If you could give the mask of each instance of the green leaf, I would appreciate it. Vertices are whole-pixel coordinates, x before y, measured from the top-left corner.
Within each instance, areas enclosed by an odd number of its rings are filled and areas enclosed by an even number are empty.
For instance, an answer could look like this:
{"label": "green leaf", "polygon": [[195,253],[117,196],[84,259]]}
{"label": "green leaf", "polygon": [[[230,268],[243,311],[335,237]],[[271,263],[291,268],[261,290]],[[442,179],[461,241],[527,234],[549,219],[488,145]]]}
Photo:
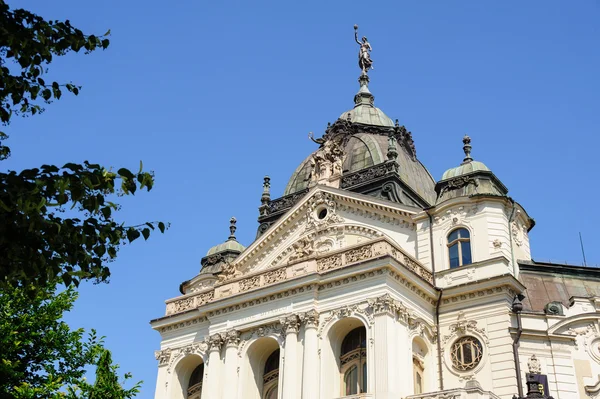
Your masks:
{"label": "green leaf", "polygon": [[158,227],[161,233],[164,233],[165,229],[165,224],[163,222],[159,222],[158,225]]}
{"label": "green leaf", "polygon": [[150,234],[150,229],[146,228],[145,227],[142,231],[142,234],[145,240],[147,240],[149,238]]}

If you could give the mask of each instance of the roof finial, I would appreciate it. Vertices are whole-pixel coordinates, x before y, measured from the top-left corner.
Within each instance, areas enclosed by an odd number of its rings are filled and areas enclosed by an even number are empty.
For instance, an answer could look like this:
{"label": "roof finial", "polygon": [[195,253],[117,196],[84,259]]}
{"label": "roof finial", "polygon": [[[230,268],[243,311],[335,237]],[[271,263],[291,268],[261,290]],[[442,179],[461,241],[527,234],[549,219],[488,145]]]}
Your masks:
{"label": "roof finial", "polygon": [[230,235],[228,239],[228,240],[232,240],[237,241],[236,239],[235,232],[237,228],[236,225],[237,221],[235,217],[232,217],[230,220],[230,228],[229,226],[230,231]]}
{"label": "roof finial", "polygon": [[393,130],[390,130],[388,137],[388,147],[387,156],[388,160],[393,161],[397,160],[398,154],[395,143],[396,141]]}
{"label": "roof finial", "polygon": [[471,152],[472,146],[470,145],[471,141],[471,138],[467,135],[465,135],[462,140],[464,144],[463,149],[465,154],[465,158],[463,159],[463,163],[467,163],[473,161],[473,159],[471,156]]}
{"label": "roof finial", "polygon": [[270,179],[269,175],[264,177],[263,188],[263,192],[261,198],[261,203],[264,204],[268,203],[270,200]]}

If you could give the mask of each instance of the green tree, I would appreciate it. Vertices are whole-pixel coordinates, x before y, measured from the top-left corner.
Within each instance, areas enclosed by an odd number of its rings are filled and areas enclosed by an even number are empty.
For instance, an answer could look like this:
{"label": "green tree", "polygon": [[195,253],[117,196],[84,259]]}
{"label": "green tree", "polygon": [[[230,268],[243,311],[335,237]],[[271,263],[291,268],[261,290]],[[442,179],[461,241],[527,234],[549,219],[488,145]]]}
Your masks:
{"label": "green tree", "polygon": [[[157,229],[164,233],[165,225],[159,221],[130,226],[115,221],[114,212],[120,208],[114,198],[124,195],[133,195],[138,190],[151,190],[154,182],[153,175],[140,169],[136,174],[125,168],[118,169],[114,172],[100,165],[86,162],[82,164],[69,163],[61,167],[48,165],[16,172],[0,173],[0,285],[42,286],[58,278],[66,285],[88,279],[105,282],[110,276],[109,262],[116,258],[119,247],[140,237],[148,239],[152,230]],[[67,21],[46,21],[41,17],[23,9],[10,9],[4,0],[0,0],[0,122],[6,126],[14,115],[34,115],[45,110],[42,106],[60,98],[64,90],[78,95],[81,87],[71,83],[47,82],[43,79],[54,57],[81,51],[87,53],[109,47],[108,32],[104,36],[87,35]],[[0,132],[0,160],[9,157],[10,149],[3,142],[8,136]]]}
{"label": "green tree", "polygon": [[[128,389],[122,387],[110,354],[93,330],[86,339],[83,330],[72,330],[61,320],[64,313],[72,308],[76,295],[74,288],[83,280],[107,281],[110,275],[109,263],[115,259],[120,247],[141,237],[147,240],[154,229],[164,232],[166,226],[161,222],[149,222],[133,226],[117,222],[114,217],[120,207],[117,202],[119,196],[132,195],[141,190],[151,191],[154,183],[153,174],[143,171],[142,164],[136,173],[124,168],[114,170],[86,161],[82,163],[68,163],[62,167],[47,165],[21,171],[0,171],[0,398],[62,398],[113,399],[130,398],[139,391],[139,383]],[[109,47],[108,32],[101,36],[85,34],[68,21],[47,20],[24,9],[11,9],[4,0],[0,0],[0,125],[7,126],[14,116],[30,116],[43,112],[46,105],[61,98],[64,91],[79,95],[81,87],[71,82],[46,81],[50,64],[57,57],[72,52],[88,53]],[[8,136],[0,131],[0,161],[10,156],[10,149],[5,143]],[[96,367],[96,382],[92,385],[85,380],[85,369]],[[60,282],[66,287],[61,293],[56,290]],[[126,373],[125,380],[132,378]]]}
{"label": "green tree", "polygon": [[[0,294],[0,394],[0,398],[52,398],[121,399],[133,397],[139,390],[139,382],[129,389],[125,389],[118,381],[117,366],[113,365],[109,351],[104,348],[102,338],[98,338],[93,329],[86,339],[84,329],[72,330],[62,319],[64,313],[71,310],[77,295],[73,287],[57,293],[54,283],[30,292],[24,287],[6,287]],[[88,383],[85,378],[85,367],[96,367],[96,380],[94,384]],[[126,373],[124,380],[131,379],[130,375]]]}

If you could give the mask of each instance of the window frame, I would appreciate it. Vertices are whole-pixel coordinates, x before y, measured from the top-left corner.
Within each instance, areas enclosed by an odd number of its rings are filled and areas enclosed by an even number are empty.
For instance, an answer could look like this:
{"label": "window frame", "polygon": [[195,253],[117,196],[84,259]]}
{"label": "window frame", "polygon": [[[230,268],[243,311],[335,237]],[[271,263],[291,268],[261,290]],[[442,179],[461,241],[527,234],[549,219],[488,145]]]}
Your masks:
{"label": "window frame", "polygon": [[[473,263],[473,254],[471,245],[471,232],[465,226],[460,226],[449,231],[446,236],[446,244],[448,251],[448,258],[449,268],[453,269],[468,265]],[[450,249],[455,245],[457,246],[458,258],[458,265],[452,267],[451,260]],[[470,255],[470,262],[465,262],[463,255],[463,245],[469,245]],[[455,240],[449,241],[450,237],[454,232],[459,232],[458,236]],[[465,230],[469,237],[460,237],[460,231]]]}
{"label": "window frame", "polygon": [[[364,332],[364,338],[359,332],[359,342],[357,347],[342,354],[341,352],[346,339],[354,330],[348,332],[342,341],[339,360],[340,364],[341,396],[358,395],[367,392],[368,384],[367,378],[368,374],[367,354],[366,341],[367,340],[366,336],[367,332],[366,328],[363,326],[356,329],[362,328]],[[355,393],[347,393],[347,389],[346,378],[353,368],[356,368],[357,375],[356,382]]]}

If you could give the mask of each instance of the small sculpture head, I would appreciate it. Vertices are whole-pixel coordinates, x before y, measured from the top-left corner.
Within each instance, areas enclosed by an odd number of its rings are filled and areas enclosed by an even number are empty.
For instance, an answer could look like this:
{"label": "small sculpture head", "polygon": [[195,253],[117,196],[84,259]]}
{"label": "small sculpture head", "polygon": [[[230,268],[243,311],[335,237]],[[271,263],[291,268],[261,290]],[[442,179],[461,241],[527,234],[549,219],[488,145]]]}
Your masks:
{"label": "small sculpture head", "polygon": [[367,43],[368,40],[367,39],[364,35],[362,38],[362,42],[365,43]]}

